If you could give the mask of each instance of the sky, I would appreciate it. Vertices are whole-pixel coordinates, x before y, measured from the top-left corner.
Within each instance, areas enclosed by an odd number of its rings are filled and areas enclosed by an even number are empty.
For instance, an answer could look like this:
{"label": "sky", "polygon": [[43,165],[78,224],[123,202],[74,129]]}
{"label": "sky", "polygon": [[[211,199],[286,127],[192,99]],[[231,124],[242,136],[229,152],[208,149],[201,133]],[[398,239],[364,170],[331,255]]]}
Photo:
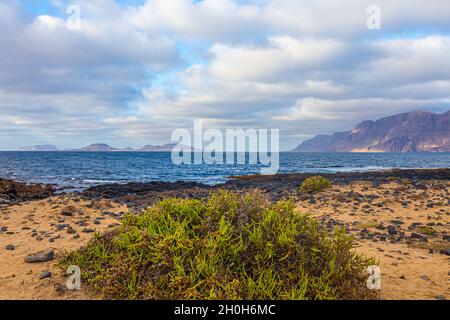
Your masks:
{"label": "sky", "polygon": [[[161,144],[169,142],[173,129],[193,127],[194,120],[203,120],[205,128],[255,128],[280,129],[281,149],[288,150],[316,134],[349,130],[361,121],[416,110],[442,112],[450,109],[450,1],[446,0],[206,0],[93,0],[89,1],[41,0],[0,0],[0,150],[15,150],[20,147],[38,144],[53,144],[61,148],[75,148],[94,143],[107,143],[115,147],[140,147],[146,144]],[[368,28],[368,20],[379,22],[380,28]],[[377,11],[367,10],[374,4],[379,11],[379,21]]]}

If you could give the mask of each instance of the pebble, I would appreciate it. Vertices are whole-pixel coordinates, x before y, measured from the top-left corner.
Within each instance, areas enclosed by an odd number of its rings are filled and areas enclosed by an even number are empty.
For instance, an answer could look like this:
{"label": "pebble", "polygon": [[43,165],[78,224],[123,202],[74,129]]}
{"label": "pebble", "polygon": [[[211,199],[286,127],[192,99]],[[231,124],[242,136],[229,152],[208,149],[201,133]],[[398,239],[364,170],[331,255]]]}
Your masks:
{"label": "pebble", "polygon": [[61,210],[61,215],[69,217],[71,217],[75,214],[71,211],[67,210],[63,210],[62,212]]}
{"label": "pebble", "polygon": [[25,262],[28,263],[36,263],[52,261],[54,258],[54,251],[52,250],[49,250],[41,252],[34,254],[29,255],[25,258]]}
{"label": "pebble", "polygon": [[410,237],[410,239],[418,239],[420,241],[424,242],[428,242],[428,237],[422,235],[417,233],[412,233]]}
{"label": "pebble", "polygon": [[397,228],[395,226],[391,225],[390,225],[387,227],[389,235],[394,235],[398,234]]}
{"label": "pebble", "polygon": [[76,232],[74,228],[72,227],[68,227],[66,231],[68,234],[76,234]]}
{"label": "pebble", "polygon": [[48,278],[50,278],[52,275],[52,273],[48,271],[46,271],[42,272],[39,276],[39,279],[42,280]]}
{"label": "pebble", "polygon": [[63,229],[71,227],[70,226],[70,224],[60,224],[56,226],[56,229],[59,231],[63,230]]}
{"label": "pebble", "polygon": [[10,244],[11,245],[7,245],[6,248],[7,251],[14,251],[15,250],[15,246]]}

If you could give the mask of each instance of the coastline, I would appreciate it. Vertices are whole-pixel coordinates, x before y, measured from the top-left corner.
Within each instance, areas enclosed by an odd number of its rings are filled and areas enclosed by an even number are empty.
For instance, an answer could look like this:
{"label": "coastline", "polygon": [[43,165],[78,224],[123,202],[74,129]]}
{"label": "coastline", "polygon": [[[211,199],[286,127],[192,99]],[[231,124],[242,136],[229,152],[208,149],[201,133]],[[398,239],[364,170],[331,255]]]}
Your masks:
{"label": "coastline", "polygon": [[333,184],[346,185],[358,181],[371,181],[376,186],[386,182],[393,177],[400,179],[409,179],[414,183],[420,185],[422,181],[431,180],[445,180],[450,181],[450,169],[412,169],[404,170],[398,169],[378,171],[351,172],[339,173],[299,173],[270,175],[246,175],[231,177],[230,181],[213,186],[194,182],[159,182],[116,184],[109,184],[91,187],[83,191],[81,195],[90,199],[104,198],[120,202],[138,211],[165,197],[183,197],[200,198],[204,197],[213,190],[222,189],[241,191],[252,189],[260,189],[273,201],[279,200],[285,197],[294,197],[298,199],[301,195],[299,189],[304,180],[315,175],[321,175],[331,180]]}
{"label": "coastline", "polygon": [[[190,182],[180,182],[172,183],[160,182],[101,185],[79,192],[58,195],[54,187],[47,185],[28,185],[24,183],[0,179],[0,200],[0,259],[6,263],[1,266],[0,279],[1,299],[101,299],[86,288],[76,293],[64,289],[65,278],[57,263],[65,252],[76,249],[86,244],[93,236],[94,232],[102,232],[116,228],[126,211],[137,212],[165,197],[201,198],[216,189],[226,189],[241,192],[258,188],[273,201],[290,196],[297,202],[297,211],[312,215],[331,231],[338,226],[343,226],[359,243],[355,250],[379,259],[383,274],[381,298],[386,299],[437,299],[450,298],[448,282],[450,207],[450,169],[416,169],[322,174],[334,183],[331,189],[316,195],[300,194],[299,187],[303,180],[315,174],[283,174],[272,176],[239,176],[221,185],[213,186]],[[31,265],[24,262],[24,257],[30,254],[49,249],[55,250],[55,260]],[[53,274],[48,278],[38,279],[45,270]]]}

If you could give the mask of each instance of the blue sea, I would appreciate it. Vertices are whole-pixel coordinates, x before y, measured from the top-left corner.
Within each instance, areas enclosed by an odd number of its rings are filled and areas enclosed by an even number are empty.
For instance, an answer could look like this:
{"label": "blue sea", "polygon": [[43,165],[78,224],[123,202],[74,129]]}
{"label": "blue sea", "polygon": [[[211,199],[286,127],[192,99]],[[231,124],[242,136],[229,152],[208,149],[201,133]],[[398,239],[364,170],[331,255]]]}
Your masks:
{"label": "blue sea", "polygon": [[[55,184],[62,189],[69,190],[78,190],[99,184],[137,182],[162,181],[172,182],[177,181],[195,181],[207,184],[218,184],[227,181],[229,176],[252,174],[260,174],[261,165],[176,165],[172,163],[170,153],[115,152],[111,153],[53,152],[0,152],[0,178],[9,178],[27,182]],[[374,154],[358,153],[280,153],[280,173],[303,173],[307,172],[324,173],[380,170],[396,168],[450,168],[450,153],[379,153]]]}

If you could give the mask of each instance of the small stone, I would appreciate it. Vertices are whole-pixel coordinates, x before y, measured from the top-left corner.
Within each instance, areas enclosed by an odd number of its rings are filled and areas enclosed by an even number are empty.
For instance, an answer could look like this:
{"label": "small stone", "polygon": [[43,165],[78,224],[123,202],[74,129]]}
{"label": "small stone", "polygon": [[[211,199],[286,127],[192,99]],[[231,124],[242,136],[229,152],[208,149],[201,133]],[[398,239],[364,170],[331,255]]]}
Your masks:
{"label": "small stone", "polygon": [[[306,201],[310,199],[310,195],[306,194],[305,194],[301,196],[300,196],[299,200],[302,201]],[[107,214],[109,213],[104,213]]]}
{"label": "small stone", "polygon": [[419,241],[426,242],[428,241],[428,238],[425,236],[421,235],[417,233],[412,233],[410,237],[410,239],[418,239]]}
{"label": "small stone", "polygon": [[41,280],[49,278],[52,276],[52,273],[48,271],[46,271],[42,272],[39,276],[40,281]]}
{"label": "small stone", "polygon": [[68,228],[66,229],[68,230],[66,230],[68,234],[76,234],[76,232],[74,228],[70,227]]}
{"label": "small stone", "polygon": [[84,233],[93,233],[96,231],[93,229],[89,228],[85,228],[81,231]]}
{"label": "small stone", "polygon": [[7,251],[14,251],[15,250],[15,246],[10,244],[11,245],[7,245],[6,248]]}
{"label": "small stone", "polygon": [[387,227],[389,235],[396,235],[398,232],[396,227],[394,226],[390,225]]}
{"label": "small stone", "polygon": [[0,204],[9,205],[11,204],[11,201],[6,199],[0,199]]}
{"label": "small stone", "polygon": [[60,224],[56,226],[56,228],[58,231],[65,230],[63,229],[67,228],[71,226],[68,224]]}
{"label": "small stone", "polygon": [[76,240],[80,238],[80,235],[79,234],[75,234],[72,238],[72,240]]}
{"label": "small stone", "polygon": [[403,221],[399,220],[391,220],[391,223],[395,225],[402,225],[405,223]]}
{"label": "small stone", "polygon": [[61,211],[61,215],[68,217],[70,217],[74,216],[74,212],[71,210],[66,209]]}
{"label": "small stone", "polygon": [[423,280],[428,281],[430,281],[430,278],[426,275],[422,275],[420,278]]}
{"label": "small stone", "polygon": [[436,300],[447,300],[445,296],[443,295],[438,295],[434,298],[436,298]]}
{"label": "small stone", "polygon": [[30,255],[29,255],[25,258],[25,262],[28,263],[36,263],[52,261],[54,258],[54,251],[52,250],[48,250],[42,252]]}

